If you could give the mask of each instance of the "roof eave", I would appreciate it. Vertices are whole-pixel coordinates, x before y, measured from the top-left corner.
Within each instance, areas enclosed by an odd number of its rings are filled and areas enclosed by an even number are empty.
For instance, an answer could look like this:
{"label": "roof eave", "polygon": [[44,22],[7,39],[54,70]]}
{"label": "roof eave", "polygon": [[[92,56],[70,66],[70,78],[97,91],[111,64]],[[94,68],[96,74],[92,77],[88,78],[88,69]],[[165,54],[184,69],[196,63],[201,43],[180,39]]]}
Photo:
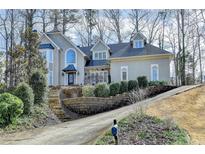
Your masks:
{"label": "roof eave", "polygon": [[152,55],[154,54],[150,55],[146,55],[134,56],[120,57],[113,57],[109,58],[109,60],[122,59],[123,58],[124,59],[137,58],[149,57],[153,57],[164,56],[168,56],[172,57],[174,55],[171,53],[167,53],[169,54],[156,54]]}

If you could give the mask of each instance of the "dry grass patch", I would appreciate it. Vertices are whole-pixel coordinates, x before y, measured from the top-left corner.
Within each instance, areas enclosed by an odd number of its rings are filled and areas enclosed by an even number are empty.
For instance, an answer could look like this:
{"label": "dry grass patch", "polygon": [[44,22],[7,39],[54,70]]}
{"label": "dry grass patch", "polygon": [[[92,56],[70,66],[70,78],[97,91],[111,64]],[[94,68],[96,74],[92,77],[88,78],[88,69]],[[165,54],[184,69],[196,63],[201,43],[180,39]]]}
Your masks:
{"label": "dry grass patch", "polygon": [[194,144],[205,144],[205,86],[201,86],[201,87],[196,88],[177,95],[168,98],[161,101],[150,104],[147,108],[146,113],[150,115],[155,116],[162,118],[166,118],[168,117],[174,119],[178,126],[185,129],[189,132],[191,139],[191,143]]}

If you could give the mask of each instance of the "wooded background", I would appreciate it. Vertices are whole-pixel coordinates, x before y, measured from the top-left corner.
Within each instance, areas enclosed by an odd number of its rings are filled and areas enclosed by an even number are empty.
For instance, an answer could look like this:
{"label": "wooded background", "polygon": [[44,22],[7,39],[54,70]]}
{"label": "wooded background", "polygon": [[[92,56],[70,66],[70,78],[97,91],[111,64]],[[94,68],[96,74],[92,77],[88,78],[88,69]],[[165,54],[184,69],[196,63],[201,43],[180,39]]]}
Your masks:
{"label": "wooded background", "polygon": [[147,38],[147,42],[174,53],[173,65],[171,73],[173,77],[172,80],[173,84],[180,85],[202,83],[204,79],[205,71],[203,71],[205,66],[204,62],[205,56],[205,48],[204,44],[205,40],[205,10],[186,10],[182,9],[176,10],[103,10],[95,10],[91,9],[83,10],[73,10],[67,9],[57,10],[41,10],[29,9],[27,10],[0,10],[0,33],[3,44],[2,51],[0,54],[0,81],[6,83],[6,87],[12,87],[18,84],[19,82],[27,80],[28,78],[35,69],[42,69],[45,73],[44,63],[38,51],[39,40],[39,36],[36,32],[48,32],[53,30],[60,31],[73,41],[76,44],[80,46],[88,46],[94,44],[99,37],[106,43],[119,43],[129,41],[136,32],[142,32]]}

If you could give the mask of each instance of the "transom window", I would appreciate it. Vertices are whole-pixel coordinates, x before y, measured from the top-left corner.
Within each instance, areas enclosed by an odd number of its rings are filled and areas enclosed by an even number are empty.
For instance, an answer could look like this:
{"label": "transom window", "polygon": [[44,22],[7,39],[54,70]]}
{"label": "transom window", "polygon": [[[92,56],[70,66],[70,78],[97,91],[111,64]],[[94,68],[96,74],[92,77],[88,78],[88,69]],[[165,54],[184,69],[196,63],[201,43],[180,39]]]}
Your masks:
{"label": "transom window", "polygon": [[122,66],[121,69],[121,81],[127,81],[128,79],[128,67],[126,66]]}
{"label": "transom window", "polygon": [[69,49],[66,53],[66,62],[67,64],[72,63],[76,63],[76,54],[74,50],[73,49]]}
{"label": "transom window", "polygon": [[134,48],[143,48],[144,46],[144,41],[142,40],[136,40],[134,46]]}
{"label": "transom window", "polygon": [[95,52],[94,55],[94,60],[103,60],[107,59],[106,51],[101,51],[103,52]]}
{"label": "transom window", "polygon": [[159,80],[159,69],[158,64],[152,64],[151,67],[151,79],[152,81],[156,81]]}

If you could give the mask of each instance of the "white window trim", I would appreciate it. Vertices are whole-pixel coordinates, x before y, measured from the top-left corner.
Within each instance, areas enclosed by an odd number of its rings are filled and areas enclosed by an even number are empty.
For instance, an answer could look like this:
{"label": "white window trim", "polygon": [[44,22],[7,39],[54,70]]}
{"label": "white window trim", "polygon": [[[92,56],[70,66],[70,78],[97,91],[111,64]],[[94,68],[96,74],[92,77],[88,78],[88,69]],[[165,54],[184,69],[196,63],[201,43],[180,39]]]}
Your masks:
{"label": "white window trim", "polygon": [[[102,82],[98,82],[100,83],[109,83],[108,82],[108,72],[109,71],[96,71],[88,73],[90,74],[90,82],[92,82],[91,78],[92,74],[91,76],[92,73],[95,77],[97,73],[100,74],[102,72],[103,76],[102,74]],[[105,72],[107,73],[106,81],[107,81],[107,82],[106,82],[105,81],[105,80],[104,76]]]}
{"label": "white window trim", "polygon": [[[77,70],[77,65],[78,61],[77,63],[78,56],[76,50],[73,48],[69,48],[65,50],[64,66],[64,68],[71,64],[73,64]],[[69,50],[73,50],[75,53],[75,63],[67,63],[67,53]],[[68,74],[64,73],[64,85],[68,85],[68,77],[66,77],[67,75]],[[74,84],[77,84],[77,73],[75,73],[75,80],[74,78],[75,82]]]}
{"label": "white window trim", "polygon": [[[128,66],[121,66],[121,81],[128,81]],[[123,75],[122,70],[125,69],[126,69],[127,77],[126,75],[126,80],[123,80]]]}
{"label": "white window trim", "polygon": [[[134,43],[134,48],[143,48],[144,46],[144,42],[143,44],[144,40],[135,40]],[[137,47],[137,42],[141,42],[142,43],[142,47]]]}
{"label": "white window trim", "polygon": [[[45,58],[47,68],[49,68],[49,63],[53,63],[52,64],[54,63],[54,50],[50,49],[41,49],[40,51],[43,57],[44,52],[46,57]],[[51,62],[49,60],[49,52],[52,52],[52,58]]]}
{"label": "white window trim", "polygon": [[[105,60],[108,59],[108,51],[106,50],[101,50],[97,51],[93,51],[92,58],[93,60]],[[102,59],[99,59],[99,55],[99,53],[102,53]],[[104,51],[106,55],[105,59],[103,59],[103,55]],[[98,57],[97,59],[95,57],[95,56],[96,52],[98,54],[97,58]]]}
{"label": "white window trim", "polygon": [[[64,58],[65,67],[70,64],[74,64],[75,67],[77,63],[77,53],[75,49],[73,48],[68,48],[65,53],[65,60]],[[67,63],[67,54],[69,50],[73,50],[75,53],[75,63]]]}
{"label": "white window trim", "polygon": [[48,61],[50,57],[49,56],[50,51],[52,53],[52,57],[51,61],[48,62],[53,64],[54,58],[54,54],[53,50],[47,50],[48,57]]}
{"label": "white window trim", "polygon": [[152,71],[153,73],[152,68],[155,66],[157,66],[157,80],[159,80],[159,65],[157,64],[151,64],[151,81],[155,81],[153,79],[153,75]]}

